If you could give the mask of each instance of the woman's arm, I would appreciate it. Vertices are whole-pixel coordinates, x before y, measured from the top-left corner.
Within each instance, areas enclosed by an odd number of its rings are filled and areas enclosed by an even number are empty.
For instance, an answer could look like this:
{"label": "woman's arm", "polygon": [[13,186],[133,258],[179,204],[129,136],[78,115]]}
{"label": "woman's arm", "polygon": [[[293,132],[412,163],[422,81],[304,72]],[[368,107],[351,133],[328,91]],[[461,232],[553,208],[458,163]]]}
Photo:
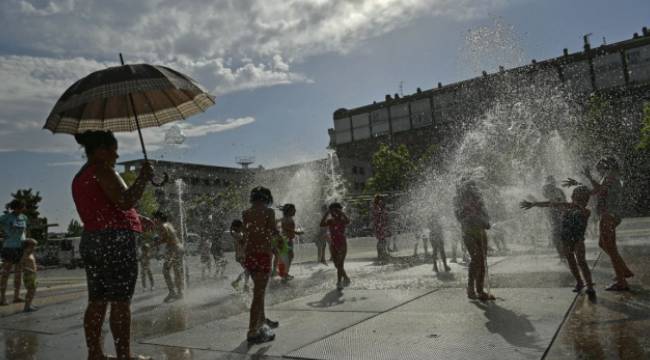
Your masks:
{"label": "woman's arm", "polygon": [[330,213],[329,209],[328,211],[326,211],[322,218],[320,222],[320,227],[326,227],[328,226],[327,221],[327,219]]}
{"label": "woman's arm", "polygon": [[114,203],[119,209],[126,210],[133,208],[142,196],[147,182],[152,179],[153,170],[151,166],[148,162],[144,162],[140,169],[140,173],[132,186],[128,188],[124,181],[115,170],[115,169],[107,165],[101,165],[97,167],[96,177],[100,186],[110,201]]}
{"label": "woman's arm", "polygon": [[566,209],[572,207],[571,203],[561,202],[553,202],[549,201],[543,202],[538,202],[522,201],[520,204],[520,208],[527,210],[533,207],[548,207]]}

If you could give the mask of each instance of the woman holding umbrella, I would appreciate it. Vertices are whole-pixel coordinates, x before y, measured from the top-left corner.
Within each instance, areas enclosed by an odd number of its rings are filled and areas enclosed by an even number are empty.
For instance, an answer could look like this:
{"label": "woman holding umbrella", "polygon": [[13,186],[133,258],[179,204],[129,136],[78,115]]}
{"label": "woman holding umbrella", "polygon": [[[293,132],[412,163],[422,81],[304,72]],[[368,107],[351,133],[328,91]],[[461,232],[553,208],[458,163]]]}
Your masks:
{"label": "woman holding umbrella", "polygon": [[[137,266],[135,239],[142,230],[141,220],[133,207],[141,197],[147,182],[159,187],[169,179],[166,173],[162,182],[152,182],[153,172],[147,156],[141,129],[159,126],[177,120],[184,120],[191,116],[202,112],[214,104],[214,96],[206,93],[190,78],[168,67],[145,64],[125,64],[120,53],[121,66],[110,67],[90,74],[71,85],[62,95],[53,108],[44,127],[52,132],[73,134],[78,143],[86,149],[87,162],[72,181],[73,197],[84,227],[80,252],[85,260],[89,295],[89,302],[84,318],[84,326],[90,359],[104,359],[100,337],[102,324],[109,303],[111,307],[110,323],[119,359],[132,359],[130,352],[130,302],[137,278]],[[144,159],[138,178],[131,187],[127,187],[114,168],[117,157],[117,141],[112,132],[128,132],[137,130]]]}
{"label": "woman holding umbrella", "polygon": [[72,184],[72,193],[77,210],[84,226],[80,247],[80,251],[86,267],[89,300],[84,317],[84,327],[89,359],[106,359],[102,347],[101,330],[109,303],[111,310],[109,319],[118,359],[131,359],[130,346],[130,331],[131,319],[130,302],[134,292],[138,271],[136,251],[136,239],[142,231],[142,226],[138,215],[134,207],[142,195],[147,182],[151,180],[153,172],[148,162],[143,163],[138,178],[129,189],[114,168],[118,156],[117,152],[118,144],[112,132],[104,131],[89,131],[74,136],[77,142],[84,147],[87,157],[87,162],[76,175]]}

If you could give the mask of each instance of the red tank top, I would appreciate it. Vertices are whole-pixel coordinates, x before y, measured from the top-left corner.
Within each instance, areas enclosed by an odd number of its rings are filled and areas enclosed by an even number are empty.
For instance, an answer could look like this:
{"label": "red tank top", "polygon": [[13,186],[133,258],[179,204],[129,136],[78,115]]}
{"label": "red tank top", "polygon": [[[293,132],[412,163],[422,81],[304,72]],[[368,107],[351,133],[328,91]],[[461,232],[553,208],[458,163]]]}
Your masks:
{"label": "red tank top", "polygon": [[109,229],[130,230],[137,232],[142,232],[142,226],[138,214],[134,208],[127,210],[121,210],[106,196],[95,175],[95,165],[87,165],[76,175],[72,183],[72,194],[78,213],[86,231],[93,231]]}

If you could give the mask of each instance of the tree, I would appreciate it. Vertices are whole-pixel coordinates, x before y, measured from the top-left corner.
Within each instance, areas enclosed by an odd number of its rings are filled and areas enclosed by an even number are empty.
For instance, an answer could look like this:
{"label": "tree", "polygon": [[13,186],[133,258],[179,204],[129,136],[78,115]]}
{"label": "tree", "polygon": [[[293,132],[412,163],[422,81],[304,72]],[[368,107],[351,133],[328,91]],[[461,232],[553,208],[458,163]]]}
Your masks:
{"label": "tree", "polygon": [[80,223],[80,222],[75,219],[72,219],[69,224],[67,228],[66,235],[66,237],[76,237],[81,236],[81,235],[83,231],[83,227]]}
{"label": "tree", "polygon": [[372,157],[373,176],[367,181],[366,190],[370,192],[379,193],[401,191],[405,189],[415,174],[417,166],[411,158],[408,148],[402,144],[396,147],[391,147],[385,144],[381,144],[378,150]]}
{"label": "tree", "polygon": [[18,200],[22,202],[26,205],[26,210],[24,214],[27,216],[28,220],[27,236],[33,238],[42,243],[47,240],[47,218],[41,217],[38,210],[39,204],[42,200],[39,192],[33,193],[33,191],[30,187],[29,189],[20,189],[11,194],[14,200]]}
{"label": "tree", "polygon": [[[150,217],[158,210],[159,206],[154,193],[153,189],[151,185],[147,185],[143,194],[136,207],[139,213],[145,216]],[[137,173],[130,171],[122,173],[122,177],[128,186],[131,186],[135,181],[137,177]]]}
{"label": "tree", "polygon": [[650,150],[650,103],[646,103],[644,107],[643,124],[641,131],[640,141],[637,146],[637,150]]}

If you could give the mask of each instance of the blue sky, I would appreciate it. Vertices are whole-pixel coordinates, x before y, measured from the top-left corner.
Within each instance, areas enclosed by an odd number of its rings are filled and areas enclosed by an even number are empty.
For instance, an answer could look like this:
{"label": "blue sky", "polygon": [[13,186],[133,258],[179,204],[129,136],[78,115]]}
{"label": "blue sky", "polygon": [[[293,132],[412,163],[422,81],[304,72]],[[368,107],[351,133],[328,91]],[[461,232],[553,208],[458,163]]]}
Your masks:
{"label": "blue sky", "polygon": [[[66,225],[76,214],[70,195],[70,183],[82,160],[82,153],[69,135],[54,135],[40,129],[57,97],[74,81],[92,71],[117,64],[117,52],[124,52],[127,61],[164,64],[191,75],[218,98],[216,107],[182,125],[187,140],[181,145],[164,145],[164,129],[147,130],[144,134],[153,158],[233,166],[236,156],[251,155],[265,168],[323,157],[328,141],[327,128],[332,127],[331,115],[336,108],[361,106],[399,91],[400,81],[406,93],[472,77],[484,70],[494,72],[498,63],[509,67],[560,55],[564,46],[573,52],[582,48],[582,34],[593,33],[592,44],[623,40],[650,24],[650,1],[613,1],[447,0],[284,0],[196,1],[178,2],[170,0],[113,1],[87,0],[3,0],[0,7],[0,203],[8,202],[12,191],[30,186],[43,194],[42,211],[51,221]],[[137,139],[133,133],[120,139],[122,160],[139,158]]]}

